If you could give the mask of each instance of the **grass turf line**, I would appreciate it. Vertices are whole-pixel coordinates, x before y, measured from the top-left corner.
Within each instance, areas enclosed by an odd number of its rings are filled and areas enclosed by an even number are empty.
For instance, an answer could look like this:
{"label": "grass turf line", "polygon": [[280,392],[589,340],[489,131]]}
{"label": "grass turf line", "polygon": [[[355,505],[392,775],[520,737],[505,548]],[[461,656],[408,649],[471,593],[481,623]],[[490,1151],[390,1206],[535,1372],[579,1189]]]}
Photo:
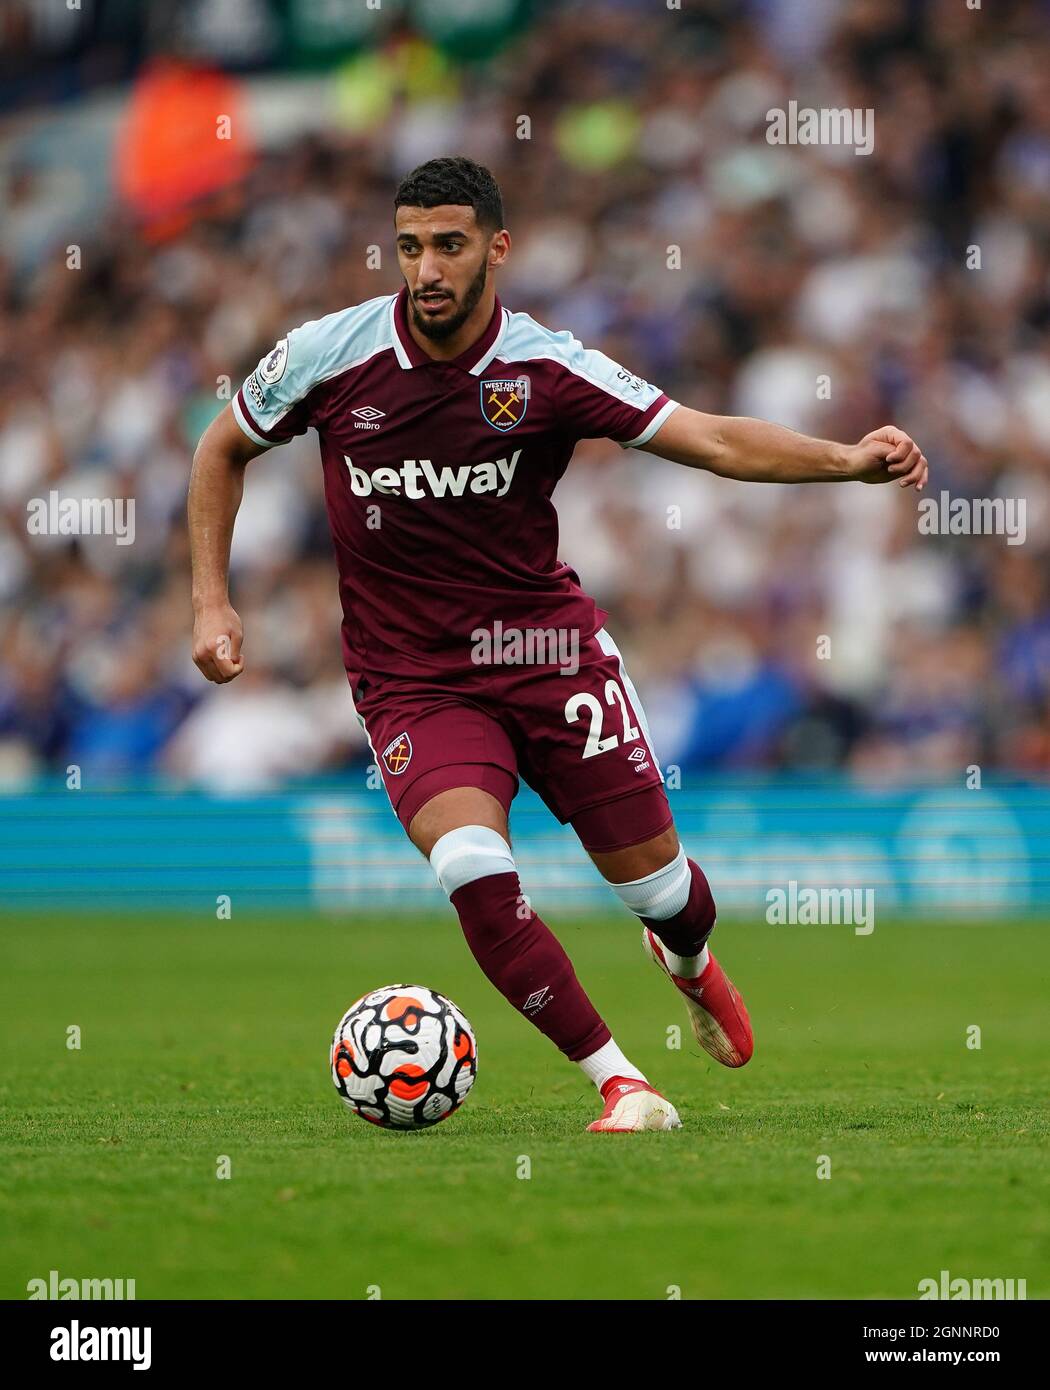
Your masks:
{"label": "grass turf line", "polygon": [[[221,922],[175,916],[0,919],[0,964],[8,989],[0,1029],[5,1064],[0,1092],[0,1298],[24,1298],[31,1277],[135,1277],[138,1298],[364,1297],[377,1285],[383,1298],[635,1298],[806,1297],[916,1297],[918,1280],[929,1276],[1026,1278],[1030,1299],[1050,1295],[1050,1209],[1045,1022],[1050,946],[1047,923],[882,924],[866,939],[845,928],[722,924],[713,944],[747,998],[758,1037],[755,1060],[739,1073],[721,1068],[696,1047],[673,989],[645,959],[627,914],[556,924],[583,981],[627,1053],[678,1106],[685,1128],[670,1134],[603,1136],[583,1132],[598,1110],[594,1088],[497,995],[474,966],[451,913],[414,920],[261,916]],[[437,1128],[409,1136],[379,1131],[346,1112],[328,1079],[328,1039],[345,1006],[367,989],[394,982],[429,984],[456,999],[479,1035],[479,1080],[463,1109]],[[82,1028],[82,1049],[66,1050],[66,1027]],[[231,1158],[231,1180],[216,1180],[218,1156]],[[970,1024],[982,1028],[981,1050],[965,1046]],[[831,1180],[816,1178],[819,1155],[831,1157]],[[681,1050],[666,1047],[671,1026],[682,1026]],[[532,1178],[517,1177],[525,1155]]]}

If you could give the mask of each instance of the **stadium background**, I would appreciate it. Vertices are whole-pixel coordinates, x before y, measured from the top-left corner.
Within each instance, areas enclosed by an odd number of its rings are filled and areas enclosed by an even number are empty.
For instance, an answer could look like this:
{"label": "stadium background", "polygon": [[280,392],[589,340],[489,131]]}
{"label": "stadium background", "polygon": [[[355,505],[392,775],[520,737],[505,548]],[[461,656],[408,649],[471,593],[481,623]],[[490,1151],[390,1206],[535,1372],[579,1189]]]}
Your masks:
{"label": "stadium background", "polygon": [[[898,0],[547,4],[510,0],[202,0],[179,4],[110,0],[6,0],[0,7],[0,1167],[0,1296],[23,1299],[34,1276],[136,1277],[139,1298],[658,1298],[908,1298],[938,1273],[1027,1278],[1030,1299],[1050,1290],[1045,1042],[1050,754],[1050,605],[1048,601],[1050,28],[1043,3]],[[919,535],[913,497],[891,488],[777,488],[728,484],[598,442],[582,446],[558,491],[564,554],[603,604],[647,706],[685,845],[709,872],[723,918],[717,950],[745,992],[759,1039],[754,1063],[732,1073],[672,1041],[683,1015],[573,839],[522,792],[512,823],[523,882],[629,1054],[681,1108],[684,1131],[595,1145],[593,1089],[481,977],[425,862],[403,841],[359,736],[339,658],[337,597],[314,442],[308,437],[251,464],[233,552],[233,598],[246,624],[246,674],[217,689],[192,667],[184,500],[192,448],[232,387],[292,324],[398,286],[391,237],[391,189],[407,167],[449,149],[489,162],[503,184],[516,251],[499,287],[504,301],[605,350],[690,405],[758,415],[845,440],[892,419],[914,433],[932,463],[932,494],[1025,498],[1027,540]],[[475,1024],[481,1061],[476,1092],[450,1124],[403,1139],[341,1115],[327,1077],[328,1033],[350,1000],[377,984],[407,977],[449,993]],[[874,152],[768,145],[764,113],[787,103],[875,108]],[[765,890],[788,883],[876,889],[876,929],[766,925]],[[134,497],[136,542],[28,534],[26,502],[54,491],[66,497]]]}
{"label": "stadium background", "polygon": [[[563,552],[604,606],[645,701],[660,759],[680,777],[678,812],[723,871],[723,904],[753,908],[800,856],[830,863],[830,882],[878,882],[891,904],[957,901],[1018,907],[1048,898],[1039,853],[1041,797],[1017,788],[1050,772],[1050,586],[1047,465],[1050,458],[1050,106],[1046,6],[1014,2],[975,16],[958,3],[708,3],[681,13],[627,0],[602,6],[385,0],[379,10],[315,0],[208,0],[171,6],[14,2],[2,12],[0,528],[0,777],[9,792],[4,881],[19,902],[231,891],[406,901],[435,891],[391,818],[349,703],[339,659],[337,595],[313,435],[252,464],[233,549],[233,593],[247,630],[247,674],[225,689],[205,685],[190,661],[185,489],[191,452],[204,426],[269,345],[296,323],[398,286],[390,235],[391,190],[403,171],[434,153],[460,149],[491,165],[502,182],[516,250],[499,286],[504,302],[576,334],[699,409],[771,418],[820,436],[852,440],[884,421],[904,422],[933,461],[932,495],[1026,498],[1027,540],[919,535],[915,499],[890,489],[740,486],[598,442],[583,444],[558,492]],[[876,109],[874,152],[768,145],[765,112],[788,101]],[[136,541],[27,535],[26,503],[55,489],[63,497],[135,497]],[[526,793],[515,826],[540,884],[593,890],[597,879]],[[210,825],[207,800],[178,826],[165,818],[173,788],[249,798],[222,807],[226,846],[184,831]],[[825,836],[849,828],[865,838],[854,859]],[[770,797],[769,773],[792,773],[794,792]],[[321,781],[321,801],[300,796],[304,776]],[[127,819],[139,826],[141,854],[128,854]],[[78,801],[65,788],[68,767],[82,769]],[[75,853],[92,823],[94,856]],[[264,797],[272,837],[257,834]],[[115,806],[116,787],[145,797]]]}

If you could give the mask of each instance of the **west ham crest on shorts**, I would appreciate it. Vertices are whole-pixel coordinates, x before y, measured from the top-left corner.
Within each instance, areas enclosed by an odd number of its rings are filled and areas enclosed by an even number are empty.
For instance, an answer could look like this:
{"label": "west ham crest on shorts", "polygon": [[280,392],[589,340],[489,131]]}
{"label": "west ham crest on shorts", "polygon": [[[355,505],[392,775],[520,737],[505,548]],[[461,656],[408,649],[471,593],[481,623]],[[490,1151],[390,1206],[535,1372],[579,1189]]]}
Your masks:
{"label": "west ham crest on shorts", "polygon": [[389,773],[395,776],[400,775],[405,771],[411,760],[413,750],[410,738],[407,732],[402,732],[387,746],[382,755],[383,761]]}
{"label": "west ham crest on shorts", "polygon": [[480,381],[481,409],[486,421],[501,431],[508,431],[521,422],[526,413],[530,391],[529,377],[520,376],[513,379],[489,379]]}

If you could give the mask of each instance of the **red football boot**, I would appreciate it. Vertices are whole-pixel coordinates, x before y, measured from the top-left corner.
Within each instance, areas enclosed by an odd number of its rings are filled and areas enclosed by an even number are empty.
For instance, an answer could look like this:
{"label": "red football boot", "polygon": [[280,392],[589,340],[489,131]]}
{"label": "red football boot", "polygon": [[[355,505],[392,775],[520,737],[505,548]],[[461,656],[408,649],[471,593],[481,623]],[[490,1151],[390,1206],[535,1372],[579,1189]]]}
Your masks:
{"label": "red football boot", "polygon": [[631,1132],[649,1130],[668,1130],[681,1127],[681,1122],[674,1107],[648,1083],[635,1078],[613,1076],[600,1087],[605,1104],[601,1117],[587,1126],[589,1132]]}
{"label": "red football boot", "polygon": [[748,1013],[741,997],[712,953],[704,970],[697,978],[687,979],[674,975],[667,965],[661,943],[649,927],[643,929],[643,946],[652,960],[674,983],[682,995],[690,1016],[694,1035],[702,1047],[723,1065],[734,1068],[745,1065],[753,1055],[754,1043]]}

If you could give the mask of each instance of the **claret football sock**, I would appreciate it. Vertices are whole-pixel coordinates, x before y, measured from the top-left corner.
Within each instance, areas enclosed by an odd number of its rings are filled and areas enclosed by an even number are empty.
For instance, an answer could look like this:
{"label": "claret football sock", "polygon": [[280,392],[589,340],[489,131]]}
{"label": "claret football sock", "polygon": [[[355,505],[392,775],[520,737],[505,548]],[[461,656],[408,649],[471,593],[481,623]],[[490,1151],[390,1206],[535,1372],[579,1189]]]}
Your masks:
{"label": "claret football sock", "polygon": [[548,1037],[572,1061],[588,1056],[610,1040],[610,1033],[580,985],[567,954],[548,927],[525,903],[516,872],[481,877],[455,891],[451,899],[470,949],[485,975],[512,1005]]}
{"label": "claret football sock", "polygon": [[506,999],[574,1062],[591,1056],[611,1040],[610,1032],[585,993],[561,944],[524,898],[509,844],[496,831],[480,826],[463,826],[439,838],[429,857],[440,882],[456,909],[467,944],[484,974]]}
{"label": "claret football sock", "polygon": [[709,955],[706,943],[715,925],[715,905],[708,880],[699,866],[680,849],[675,859],[658,871],[630,883],[610,885],[625,903],[660,940],[668,966],[679,977],[689,979],[698,977],[707,966]]}

